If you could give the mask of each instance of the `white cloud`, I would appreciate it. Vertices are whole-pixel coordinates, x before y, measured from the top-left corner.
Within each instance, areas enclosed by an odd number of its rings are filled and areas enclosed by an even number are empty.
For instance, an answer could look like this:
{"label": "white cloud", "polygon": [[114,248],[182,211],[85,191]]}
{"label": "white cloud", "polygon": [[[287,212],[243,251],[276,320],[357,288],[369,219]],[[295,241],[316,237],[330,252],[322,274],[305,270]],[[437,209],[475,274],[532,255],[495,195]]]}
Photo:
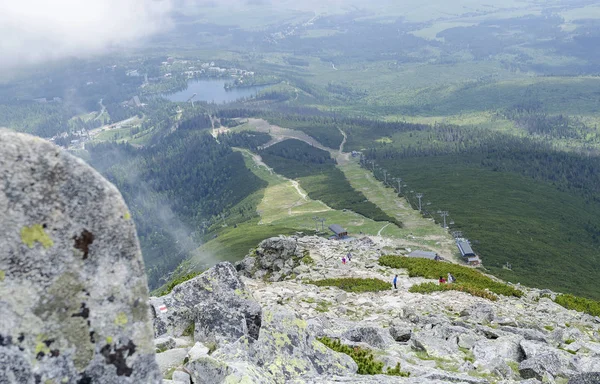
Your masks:
{"label": "white cloud", "polygon": [[36,64],[43,61],[73,56],[79,57],[104,52],[114,46],[127,46],[147,36],[169,27],[170,23],[169,15],[172,8],[171,0],[1,0],[0,5],[0,70],[6,70],[28,64]]}

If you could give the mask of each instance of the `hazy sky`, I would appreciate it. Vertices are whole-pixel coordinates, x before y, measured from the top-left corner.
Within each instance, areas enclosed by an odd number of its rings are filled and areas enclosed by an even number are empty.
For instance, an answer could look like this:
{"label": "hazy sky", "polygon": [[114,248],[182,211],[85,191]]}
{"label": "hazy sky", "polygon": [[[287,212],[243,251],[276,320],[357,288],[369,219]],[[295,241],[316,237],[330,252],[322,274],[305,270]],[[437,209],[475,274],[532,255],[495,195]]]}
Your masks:
{"label": "hazy sky", "polygon": [[172,8],[171,0],[5,0],[1,0],[0,8],[0,70],[8,70],[29,64],[35,64],[45,60],[75,56],[79,57],[102,52],[113,46],[128,45],[134,43],[139,39],[169,26],[170,22],[168,16]]}
{"label": "hazy sky", "polygon": [[462,0],[456,3],[448,0],[333,0],[0,0],[0,75],[29,64],[36,64],[49,60],[73,56],[82,57],[105,52],[112,47],[129,46],[154,33],[171,27],[170,15],[176,10],[183,13],[204,16],[206,20],[213,21],[210,15],[213,8],[220,8],[219,16],[228,15],[221,10],[233,13],[240,12],[258,13],[284,9],[327,14],[359,8],[384,10],[379,14],[401,16],[411,21],[425,21],[452,14],[459,14],[483,7],[500,9],[507,7],[527,7],[528,0]]}

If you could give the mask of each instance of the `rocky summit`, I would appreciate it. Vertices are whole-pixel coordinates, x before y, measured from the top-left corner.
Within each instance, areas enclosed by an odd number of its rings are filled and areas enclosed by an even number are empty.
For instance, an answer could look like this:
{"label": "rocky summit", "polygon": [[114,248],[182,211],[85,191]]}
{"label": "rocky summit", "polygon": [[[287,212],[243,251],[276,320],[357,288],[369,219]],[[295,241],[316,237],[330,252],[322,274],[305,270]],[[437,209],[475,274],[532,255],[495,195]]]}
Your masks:
{"label": "rocky summit", "polygon": [[[419,277],[409,277],[406,270],[381,266],[378,262],[381,253],[392,249],[392,240],[379,237],[367,237],[348,242],[307,237],[278,237],[265,240],[243,260],[236,264],[222,263],[199,276],[176,287],[166,296],[150,299],[154,309],[157,357],[167,383],[472,383],[598,383],[600,368],[600,319],[561,307],[552,301],[553,292],[519,286],[524,295],[520,298],[500,296],[494,301],[455,291],[435,292],[431,294],[410,293],[410,287],[430,280]],[[389,288],[376,292],[356,293],[310,283],[327,278],[375,278],[389,283]],[[380,375],[358,374],[358,364],[346,353],[337,352],[325,346],[330,341],[354,350],[367,350],[382,367]],[[353,260],[344,265],[340,259],[350,252]],[[399,366],[398,375],[384,373]],[[398,274],[397,289],[393,289],[391,282]]]}
{"label": "rocky summit", "polygon": [[[427,294],[413,292],[415,286],[438,287],[435,280],[409,275],[407,269],[385,266],[383,254],[402,262],[405,251],[390,239],[377,236],[341,241],[312,236],[274,237],[263,241],[236,265],[224,262],[176,286],[167,295],[149,298],[139,245],[130,215],[117,190],[87,165],[46,142],[28,136],[0,130],[0,268],[0,384],[183,383],[187,384],[250,383],[471,383],[550,383],[587,384],[600,383],[600,318],[566,309],[554,302],[555,292],[513,285],[476,273],[514,295],[505,296],[484,290],[432,290]],[[345,264],[341,260],[350,253],[353,257]],[[445,261],[429,261],[439,267]],[[391,284],[396,275],[396,288]]]}

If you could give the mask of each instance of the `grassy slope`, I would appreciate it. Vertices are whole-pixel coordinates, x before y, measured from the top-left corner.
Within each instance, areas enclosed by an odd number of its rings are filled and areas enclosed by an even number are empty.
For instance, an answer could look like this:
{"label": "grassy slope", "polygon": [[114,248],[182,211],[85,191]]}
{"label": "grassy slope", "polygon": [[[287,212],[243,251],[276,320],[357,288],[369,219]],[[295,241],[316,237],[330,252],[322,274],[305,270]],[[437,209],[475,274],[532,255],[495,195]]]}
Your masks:
{"label": "grassy slope", "polygon": [[[248,168],[259,177],[269,183],[268,187],[260,191],[255,197],[260,199],[256,210],[261,217],[235,226],[231,225],[222,229],[219,233],[217,238],[211,240],[199,247],[195,255],[186,264],[185,271],[194,270],[199,270],[218,261],[236,261],[241,259],[263,239],[281,234],[292,234],[297,231],[311,234],[315,232],[315,222],[311,219],[316,215],[326,219],[326,226],[333,223],[337,223],[348,229],[351,235],[362,233],[376,235],[387,223],[376,222],[354,212],[334,210],[323,203],[309,198],[303,199],[290,180],[269,171],[263,166],[258,166],[248,150],[240,149]],[[404,233],[397,227],[393,225],[388,225],[385,230],[385,235],[389,237],[403,237]],[[304,189],[300,188],[301,192],[305,194]]]}
{"label": "grassy slope", "polygon": [[[535,182],[518,175],[496,172],[468,166],[449,157],[408,159],[400,162],[382,162],[382,166],[402,176],[412,188],[419,188],[437,209],[448,210],[456,222],[455,229],[461,229],[474,243],[474,249],[481,254],[485,265],[494,274],[508,281],[519,282],[530,286],[545,287],[600,299],[595,281],[600,277],[600,265],[598,256],[599,244],[593,242],[591,235],[583,229],[586,222],[596,220],[600,212],[600,207],[587,204],[580,198],[557,190],[549,184]],[[502,269],[502,265],[507,262],[512,263],[513,271]]]}
{"label": "grassy slope", "polygon": [[[291,178],[297,179],[312,199],[321,200],[333,208],[340,210],[351,210],[377,221],[390,221],[401,227],[401,222],[392,216],[388,215],[371,202],[361,193],[352,188],[342,172],[337,168],[333,162],[325,163],[320,163],[312,158],[329,158],[330,154],[325,151],[315,148],[301,141],[295,140],[286,140],[271,147],[261,152],[266,162],[273,167],[275,171]],[[296,160],[296,154],[290,158],[290,153],[303,154],[303,160]]]}
{"label": "grassy slope", "polygon": [[[347,161],[339,166],[354,189],[363,193],[369,200],[375,204],[382,210],[388,214],[400,220],[405,225],[400,231],[403,238],[410,238],[412,242],[434,250],[438,253],[448,255],[456,253],[456,248],[452,239],[444,229],[432,220],[423,219],[419,213],[415,210],[402,198],[397,196],[395,190],[389,187],[385,187],[382,183],[374,178],[370,172],[360,167],[356,161]],[[380,233],[386,237],[392,229],[389,225]]]}

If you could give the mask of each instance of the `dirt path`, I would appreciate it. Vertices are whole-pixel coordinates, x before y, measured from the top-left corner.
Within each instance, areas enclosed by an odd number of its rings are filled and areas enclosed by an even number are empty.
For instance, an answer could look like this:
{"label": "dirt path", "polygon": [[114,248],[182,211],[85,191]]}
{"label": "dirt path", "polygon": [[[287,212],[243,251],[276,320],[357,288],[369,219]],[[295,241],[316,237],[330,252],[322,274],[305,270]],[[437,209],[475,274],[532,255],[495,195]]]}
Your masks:
{"label": "dirt path", "polygon": [[377,236],[381,236],[381,232],[392,223],[388,223],[382,227],[378,232]]}
{"label": "dirt path", "polygon": [[293,186],[301,197],[305,200],[307,200],[307,195],[301,191],[298,181],[294,180],[290,180]]}
{"label": "dirt path", "polygon": [[[358,165],[354,163],[350,153],[345,153],[344,149],[347,139],[347,135],[340,128],[340,132],[344,138],[338,149],[327,148],[313,138],[303,132],[274,125],[262,119],[251,118],[246,120],[253,130],[270,134],[274,138],[263,147],[268,147],[287,139],[295,139],[303,141],[315,147],[329,152],[337,161],[338,168],[343,172],[351,184],[358,182],[361,187],[353,185],[356,190],[361,192],[372,202],[385,212],[404,223],[404,229],[407,233],[405,238],[396,240],[400,245],[430,249],[451,258],[454,250],[454,243],[450,236],[435,225],[419,216],[404,199],[397,197],[395,193],[373,177],[371,173],[367,170],[356,173]],[[378,231],[378,237],[388,227],[392,223],[387,223]],[[431,243],[426,245],[418,242],[419,240]],[[356,177],[365,180],[366,184],[360,182]]]}
{"label": "dirt path", "polygon": [[339,147],[339,154],[342,155],[343,155],[343,151],[345,143],[346,143],[347,137],[345,133],[342,129],[338,127],[339,132],[342,134],[343,138],[343,139]]}
{"label": "dirt path", "polygon": [[[243,148],[235,148],[236,151],[240,151],[246,155],[259,167],[264,167],[270,174],[269,180],[265,179],[269,183],[262,201],[260,205],[264,205],[262,211],[260,224],[266,224],[276,220],[278,215],[273,213],[274,211],[287,212],[288,217],[307,213],[314,214],[333,210],[320,200],[312,200],[301,188],[298,181],[287,178],[282,175],[278,174],[262,160],[261,156]],[[306,208],[308,204],[311,208]]]}
{"label": "dirt path", "polygon": [[[257,165],[257,166],[266,168],[269,172],[269,173],[273,175],[274,173],[273,169],[270,167],[263,161],[261,156],[250,151],[250,150],[242,148],[238,148],[238,150],[247,154],[248,154]],[[301,195],[303,194],[299,192]]]}
{"label": "dirt path", "polygon": [[303,132],[274,125],[269,124],[268,122],[262,119],[250,118],[246,120],[251,127],[256,131],[270,134],[274,138],[263,146],[263,148],[267,148],[287,139],[296,139],[304,142],[314,147],[333,153],[333,149],[323,146],[315,139]]}

